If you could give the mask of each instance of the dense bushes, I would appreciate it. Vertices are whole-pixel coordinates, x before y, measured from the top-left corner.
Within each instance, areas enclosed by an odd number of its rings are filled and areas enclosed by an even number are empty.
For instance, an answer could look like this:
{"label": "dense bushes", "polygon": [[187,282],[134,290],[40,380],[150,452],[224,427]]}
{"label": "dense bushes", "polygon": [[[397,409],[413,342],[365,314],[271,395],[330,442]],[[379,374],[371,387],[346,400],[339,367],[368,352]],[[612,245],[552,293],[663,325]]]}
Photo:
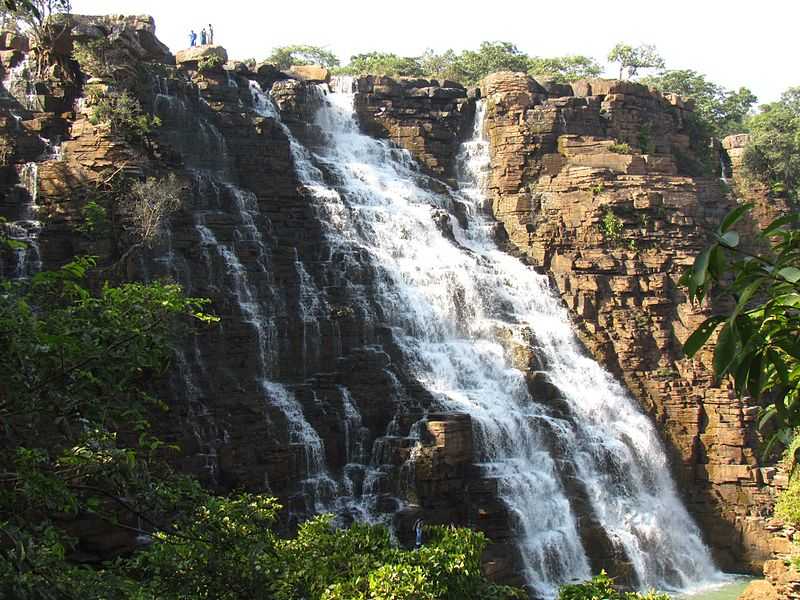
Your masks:
{"label": "dense bushes", "polygon": [[598,576],[589,581],[577,584],[564,585],[561,589],[557,600],[670,600],[668,595],[651,591],[643,594],[634,592],[623,592],[614,587],[613,580],[602,571]]}

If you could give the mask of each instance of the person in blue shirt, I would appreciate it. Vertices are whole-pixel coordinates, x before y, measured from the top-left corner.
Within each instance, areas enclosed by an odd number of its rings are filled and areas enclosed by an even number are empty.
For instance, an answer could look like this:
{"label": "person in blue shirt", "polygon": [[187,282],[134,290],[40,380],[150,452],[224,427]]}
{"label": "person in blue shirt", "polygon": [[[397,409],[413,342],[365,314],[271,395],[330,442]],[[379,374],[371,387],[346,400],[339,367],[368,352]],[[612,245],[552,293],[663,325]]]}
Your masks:
{"label": "person in blue shirt", "polygon": [[195,47],[196,45],[197,39],[197,35],[195,31],[191,30],[189,35],[190,43],[190,47]]}
{"label": "person in blue shirt", "polygon": [[201,31],[200,36],[200,42],[201,46],[203,46],[207,45],[207,35],[206,30],[204,27]]}
{"label": "person in blue shirt", "polygon": [[414,525],[415,537],[415,548],[418,549],[423,545],[423,519],[418,519]]}

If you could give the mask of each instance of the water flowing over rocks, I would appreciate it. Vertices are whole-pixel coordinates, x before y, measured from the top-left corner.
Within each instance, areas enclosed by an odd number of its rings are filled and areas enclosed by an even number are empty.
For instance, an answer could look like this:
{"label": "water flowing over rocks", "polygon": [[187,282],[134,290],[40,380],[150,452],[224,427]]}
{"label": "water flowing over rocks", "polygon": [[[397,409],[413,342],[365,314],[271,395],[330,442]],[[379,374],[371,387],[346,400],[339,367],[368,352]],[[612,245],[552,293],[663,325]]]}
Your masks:
{"label": "water flowing over rocks", "polygon": [[[525,584],[536,597],[552,597],[559,584],[605,569],[629,586],[681,589],[719,579],[704,538],[723,567],[750,568],[773,553],[762,524],[784,475],[758,463],[755,410],[712,382],[705,356],[691,362],[680,356],[680,342],[704,314],[688,306],[674,280],[706,240],[699,226],[713,225],[730,204],[717,181],[687,175],[694,147],[684,125],[687,106],[635,84],[597,80],[564,85],[537,82],[523,74],[497,74],[484,81],[480,92],[446,81],[377,77],[328,81],[328,72],[236,64],[197,72],[205,51],[228,61],[223,49],[203,48],[170,55],[156,39],[151,19],[78,17],[72,38],[106,36],[120,48],[120,67],[139,59],[152,66],[139,101],[163,122],[145,148],[89,120],[80,85],[50,85],[4,97],[0,114],[0,147],[5,148],[0,213],[29,226],[33,257],[3,256],[3,276],[22,276],[61,264],[77,253],[96,254],[107,273],[121,279],[172,279],[194,296],[209,297],[222,323],[197,334],[179,349],[165,394],[171,411],[158,420],[163,435],[183,448],[177,465],[219,492],[242,489],[276,495],[284,505],[283,526],[288,531],[313,513],[334,512],[342,525],[357,520],[390,524],[401,543],[412,543],[414,521],[466,525],[484,531],[492,542],[484,559],[486,572],[499,581]],[[159,243],[133,253],[130,216],[122,205],[111,216],[111,235],[95,240],[77,230],[92,188],[118,169],[135,178],[178,174],[182,204]],[[609,212],[624,225],[620,240],[608,240],[600,225]],[[24,53],[24,43],[6,34],[0,40],[8,51]],[[95,543],[86,561],[109,554]],[[6,79],[6,89],[24,79],[20,71]],[[35,108],[61,102],[58,113]],[[641,152],[618,153],[621,142]]]}

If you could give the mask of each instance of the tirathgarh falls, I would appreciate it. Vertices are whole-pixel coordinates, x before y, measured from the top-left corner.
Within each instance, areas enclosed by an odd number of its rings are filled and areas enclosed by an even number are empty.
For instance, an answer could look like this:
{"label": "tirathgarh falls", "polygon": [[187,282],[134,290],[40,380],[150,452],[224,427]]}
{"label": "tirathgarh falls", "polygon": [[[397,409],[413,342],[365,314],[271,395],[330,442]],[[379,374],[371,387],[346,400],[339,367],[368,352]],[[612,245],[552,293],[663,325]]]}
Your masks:
{"label": "tirathgarh falls", "polygon": [[[710,140],[698,126],[695,102],[633,80],[589,78],[563,83],[508,69],[489,73],[473,86],[449,80],[371,73],[333,76],[326,67],[232,61],[222,46],[206,45],[172,53],[157,37],[150,17],[63,16],[48,49],[14,26],[0,33],[3,86],[0,102],[0,328],[3,374],[0,384],[0,594],[5,598],[605,598],[628,594],[689,594],[728,585],[739,573],[757,577],[744,594],[749,599],[799,598],[800,574],[794,566],[796,522],[775,512],[776,501],[791,490],[792,469],[762,416],[774,398],[744,392],[731,376],[716,377],[713,343],[688,353],[684,345],[696,329],[727,305],[691,295],[682,277],[716,238],[756,258],[768,254],[761,230],[796,210],[789,190],[753,180],[746,172],[747,133]],[[743,204],[734,240],[719,223]]]}

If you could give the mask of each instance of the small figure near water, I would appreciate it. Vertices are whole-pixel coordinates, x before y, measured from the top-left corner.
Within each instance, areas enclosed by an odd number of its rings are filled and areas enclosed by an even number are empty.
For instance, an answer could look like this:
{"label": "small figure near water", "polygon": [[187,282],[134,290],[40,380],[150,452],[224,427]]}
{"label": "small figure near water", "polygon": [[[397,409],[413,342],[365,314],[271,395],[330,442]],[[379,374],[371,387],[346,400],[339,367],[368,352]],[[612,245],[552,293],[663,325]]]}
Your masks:
{"label": "small figure near water", "polygon": [[414,527],[415,535],[415,548],[418,549],[423,545],[423,519],[418,519],[415,523]]}
{"label": "small figure near water", "polygon": [[200,36],[200,45],[203,46],[207,45],[207,33],[205,28],[204,27],[201,31]]}
{"label": "small figure near water", "polygon": [[208,44],[213,45],[214,43],[214,31],[213,27],[210,23],[208,26]]}
{"label": "small figure near water", "polygon": [[190,43],[190,47],[195,47],[196,45],[197,39],[197,35],[195,31],[191,30],[189,35]]}

